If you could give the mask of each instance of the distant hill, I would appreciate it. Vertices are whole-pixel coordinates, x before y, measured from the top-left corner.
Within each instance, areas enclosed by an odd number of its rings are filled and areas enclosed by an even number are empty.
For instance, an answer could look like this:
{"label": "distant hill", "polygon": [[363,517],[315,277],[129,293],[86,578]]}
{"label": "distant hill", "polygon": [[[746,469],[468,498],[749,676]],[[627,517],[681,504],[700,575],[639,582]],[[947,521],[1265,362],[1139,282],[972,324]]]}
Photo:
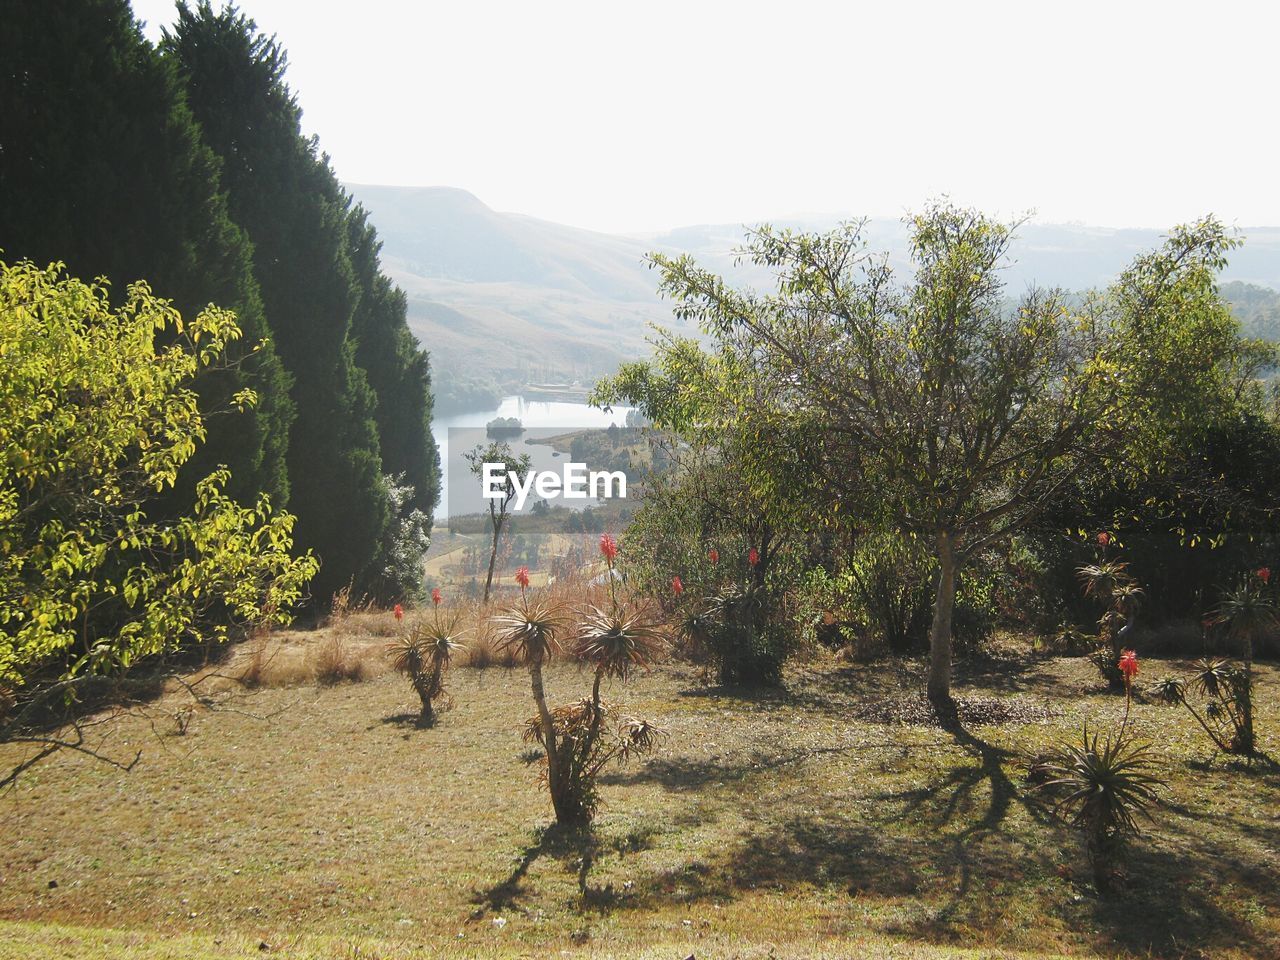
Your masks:
{"label": "distant hill", "polygon": [[[1107,285],[1134,257],[1161,244],[1165,231],[1138,229],[1114,229],[1071,224],[1042,224],[1031,222],[1019,228],[1013,250],[1013,261],[1006,269],[1009,293],[1018,294],[1032,284],[1078,291]],[[743,227],[734,225],[690,226],[641,237],[646,248],[674,249],[691,253],[707,266],[723,272],[733,272],[734,248],[742,243]],[[1259,227],[1239,230],[1245,244],[1232,252],[1224,280],[1280,289],[1280,227]],[[891,263],[905,268],[908,258],[908,229],[901,221],[871,218],[863,230],[871,251],[888,253]],[[839,223],[838,217],[772,221],[775,227],[814,231],[830,230]],[[761,272],[751,274],[752,283],[768,283],[768,277]]]}
{"label": "distant hill", "polygon": [[[734,249],[743,241],[741,225],[697,225],[651,235],[615,236],[493,210],[472,194],[455,188],[348,185],[348,189],[367,207],[383,241],[383,268],[409,295],[409,325],[432,352],[440,412],[475,403],[477,397],[528,382],[587,382],[646,352],[650,323],[679,327],[655,291],[657,278],[642,262],[648,251],[689,252],[709,267],[757,287],[770,285],[766,271],[733,266]],[[1007,274],[1010,294],[1017,295],[1032,283],[1078,290],[1105,285],[1136,255],[1161,243],[1161,231],[1031,223],[1022,227]],[[1280,228],[1243,228],[1246,244],[1232,254],[1224,288],[1252,334],[1280,338]],[[870,221],[865,232],[872,250],[887,252],[894,263],[906,265],[907,229],[899,221],[879,219]],[[776,226],[825,230],[839,221],[833,218],[774,221]]]}
{"label": "distant hill", "polygon": [[1231,281],[1221,285],[1221,293],[1231,303],[1233,312],[1241,320],[1242,332],[1246,336],[1280,343],[1280,293],[1275,290],[1237,281]]}
{"label": "distant hill", "polygon": [[433,366],[446,394],[452,377],[489,378],[501,383],[589,380],[615,368],[620,361],[644,354],[649,323],[671,324],[670,311],[656,296],[654,275],[641,263],[648,248],[640,240],[591,232],[520,215],[495,212],[468,192],[450,188],[410,188],[352,185],[348,188],[367,207],[383,241],[383,267],[409,296],[409,325],[434,354]]}

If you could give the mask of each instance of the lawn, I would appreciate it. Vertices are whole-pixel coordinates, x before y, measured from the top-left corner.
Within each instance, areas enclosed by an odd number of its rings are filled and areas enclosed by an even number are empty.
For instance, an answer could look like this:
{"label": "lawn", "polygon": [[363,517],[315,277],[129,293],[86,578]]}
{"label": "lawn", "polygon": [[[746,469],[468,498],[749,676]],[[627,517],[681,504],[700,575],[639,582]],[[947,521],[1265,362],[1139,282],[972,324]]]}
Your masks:
{"label": "lawn", "polygon": [[[68,753],[33,771],[0,801],[0,958],[128,958],[536,956],[700,957],[1280,957],[1280,772],[1227,765],[1181,709],[1136,702],[1131,724],[1157,747],[1170,783],[1146,833],[1133,844],[1125,890],[1105,901],[1093,894],[1079,838],[1052,820],[1024,779],[1028,756],[1084,724],[1118,724],[1124,699],[1100,693],[1092,667],[1078,659],[1008,657],[963,664],[958,691],[1017,705],[1032,723],[970,726],[958,732],[857,720],[871,706],[923,682],[922,663],[851,665],[821,658],[792,668],[785,692],[745,696],[704,686],[695,668],[670,666],[607,693],[624,711],[658,719],[670,733],[655,756],[609,773],[595,831],[570,835],[554,829],[519,727],[531,710],[525,672],[461,668],[453,674],[454,706],[434,730],[414,727],[415,699],[406,681],[383,672],[362,683],[294,686],[220,695],[217,709],[201,708],[181,736],[171,715],[190,699],[178,691],[113,725],[110,748],[123,757],[141,747],[144,758],[129,774]],[[1264,749],[1280,754],[1280,672],[1262,667],[1259,717]],[[560,702],[583,694],[590,678],[570,663],[548,672],[548,692]],[[1147,661],[1140,681],[1187,665]]]}

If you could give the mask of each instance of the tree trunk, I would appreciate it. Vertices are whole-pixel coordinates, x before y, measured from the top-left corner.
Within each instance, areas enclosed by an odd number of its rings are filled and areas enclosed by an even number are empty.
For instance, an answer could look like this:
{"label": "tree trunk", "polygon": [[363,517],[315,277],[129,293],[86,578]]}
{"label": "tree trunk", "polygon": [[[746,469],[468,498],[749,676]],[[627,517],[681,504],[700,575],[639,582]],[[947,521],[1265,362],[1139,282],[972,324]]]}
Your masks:
{"label": "tree trunk", "polygon": [[951,694],[952,640],[952,617],[955,595],[956,552],[954,534],[944,531],[937,535],[937,556],[940,566],[930,639],[930,670],[927,689],[929,698],[941,712],[949,714],[955,710]]}
{"label": "tree trunk", "polygon": [[419,696],[422,704],[419,725],[424,727],[433,725],[435,721],[435,714],[432,704],[431,693],[433,688],[422,670],[418,669],[413,672],[413,683],[415,690]]}
{"label": "tree trunk", "polygon": [[1255,754],[1256,742],[1254,736],[1252,689],[1253,646],[1251,631],[1246,631],[1243,638],[1244,648],[1244,678],[1243,701],[1240,705],[1241,715],[1241,747],[1251,763]]}
{"label": "tree trunk", "polygon": [[1115,855],[1119,841],[1117,837],[1109,836],[1097,825],[1092,822],[1086,826],[1086,847],[1093,874],[1095,889],[1101,896],[1111,892],[1115,879]]}
{"label": "tree trunk", "polygon": [[565,771],[555,733],[552,715],[547,704],[540,662],[530,664],[531,686],[543,733],[543,743],[547,759],[547,782],[557,822],[561,824],[582,823],[582,811],[569,795],[565,781]]}
{"label": "tree trunk", "polygon": [[488,604],[495,567],[501,528],[504,520],[495,515],[491,504],[491,518],[493,529],[493,536],[486,580],[483,597],[483,602]]}

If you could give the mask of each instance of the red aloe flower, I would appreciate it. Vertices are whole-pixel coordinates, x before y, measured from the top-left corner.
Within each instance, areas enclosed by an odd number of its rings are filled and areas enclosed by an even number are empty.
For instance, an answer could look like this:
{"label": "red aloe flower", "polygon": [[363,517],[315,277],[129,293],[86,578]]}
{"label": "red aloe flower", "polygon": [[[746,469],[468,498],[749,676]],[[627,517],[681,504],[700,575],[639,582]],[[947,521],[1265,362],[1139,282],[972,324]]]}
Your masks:
{"label": "red aloe flower", "polygon": [[402,605],[398,603],[394,605],[393,612],[394,616],[397,621],[403,620],[404,612]]}
{"label": "red aloe flower", "polygon": [[601,553],[608,563],[612,564],[616,557],[618,552],[618,544],[616,538],[609,533],[605,533],[601,536],[599,544]]}
{"label": "red aloe flower", "polygon": [[748,553],[748,561],[751,566],[755,566],[759,564],[760,558],[759,554],[756,548],[752,547]]}
{"label": "red aloe flower", "polygon": [[442,595],[439,588],[433,588],[431,595],[433,604],[437,606],[442,603]]}
{"label": "red aloe flower", "polygon": [[1118,664],[1118,668],[1124,676],[1126,684],[1129,684],[1139,671],[1138,659],[1134,650],[1124,650]]}
{"label": "red aloe flower", "polygon": [[671,583],[672,591],[677,597],[682,594],[684,590],[681,578],[677,575],[672,579]]}
{"label": "red aloe flower", "polygon": [[530,583],[529,570],[527,566],[522,566],[515,572],[515,579],[518,585],[523,589],[528,588]]}
{"label": "red aloe flower", "polygon": [[708,559],[713,565],[718,564],[719,558],[719,554],[716,548],[712,547],[708,553]]}
{"label": "red aloe flower", "polygon": [[1256,572],[1256,576],[1262,581],[1264,585],[1268,585],[1271,575],[1271,569],[1265,566],[1260,568]]}
{"label": "red aloe flower", "polygon": [[1111,541],[1111,537],[1110,533],[1106,531],[1103,531],[1097,534],[1097,542],[1104,548],[1108,546]]}

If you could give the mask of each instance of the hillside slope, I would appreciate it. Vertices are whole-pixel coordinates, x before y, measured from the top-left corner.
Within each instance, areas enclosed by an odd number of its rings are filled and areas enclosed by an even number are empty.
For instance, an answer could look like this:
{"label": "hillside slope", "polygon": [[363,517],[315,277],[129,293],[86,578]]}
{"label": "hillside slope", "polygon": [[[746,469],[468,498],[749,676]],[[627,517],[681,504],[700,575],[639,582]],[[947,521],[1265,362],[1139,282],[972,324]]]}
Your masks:
{"label": "hillside slope", "polygon": [[642,262],[647,247],[639,240],[600,234],[519,215],[495,212],[466,191],[449,188],[407,188],[359,185],[348,187],[368,209],[384,241],[383,266],[408,295],[410,327],[433,352],[435,372],[443,382],[457,376],[488,376],[504,382],[589,380],[644,352],[650,323],[672,324],[670,313],[656,295],[654,277]]}

